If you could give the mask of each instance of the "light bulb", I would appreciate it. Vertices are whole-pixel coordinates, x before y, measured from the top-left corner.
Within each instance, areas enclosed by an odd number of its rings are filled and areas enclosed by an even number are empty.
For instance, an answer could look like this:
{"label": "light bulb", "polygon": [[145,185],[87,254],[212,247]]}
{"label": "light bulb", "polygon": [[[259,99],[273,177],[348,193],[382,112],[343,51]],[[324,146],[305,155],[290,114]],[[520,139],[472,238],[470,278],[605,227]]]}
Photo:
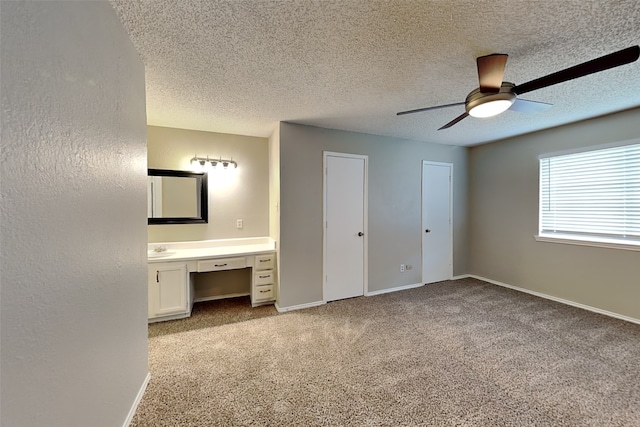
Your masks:
{"label": "light bulb", "polygon": [[470,109],[468,113],[473,117],[484,118],[491,117],[499,114],[505,111],[510,108],[513,102],[514,101],[509,100],[499,99],[497,100],[489,101],[478,105]]}

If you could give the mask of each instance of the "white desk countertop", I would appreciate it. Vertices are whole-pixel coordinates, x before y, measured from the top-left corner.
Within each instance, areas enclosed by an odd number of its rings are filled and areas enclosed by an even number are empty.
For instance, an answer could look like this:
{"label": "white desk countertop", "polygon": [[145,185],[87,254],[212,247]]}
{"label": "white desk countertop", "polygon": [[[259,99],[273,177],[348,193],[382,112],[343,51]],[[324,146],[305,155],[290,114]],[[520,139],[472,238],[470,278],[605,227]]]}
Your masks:
{"label": "white desk countertop", "polygon": [[[273,252],[275,251],[275,243],[272,239],[266,238],[252,238],[250,239],[239,239],[217,240],[194,242],[149,243],[148,247],[149,255],[148,262],[153,263],[217,258],[252,255],[256,255]],[[161,252],[159,256],[153,253],[153,248],[157,246],[167,247],[166,253]]]}

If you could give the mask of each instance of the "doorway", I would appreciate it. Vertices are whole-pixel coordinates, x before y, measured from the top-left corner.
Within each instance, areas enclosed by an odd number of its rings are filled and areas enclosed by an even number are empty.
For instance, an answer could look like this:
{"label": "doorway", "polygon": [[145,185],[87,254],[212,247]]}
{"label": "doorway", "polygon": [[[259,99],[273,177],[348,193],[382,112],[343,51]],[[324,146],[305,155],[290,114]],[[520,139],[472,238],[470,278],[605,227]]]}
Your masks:
{"label": "doorway", "polygon": [[329,152],[324,152],[324,225],[323,301],[327,302],[364,295],[367,284],[367,173],[368,156]]}
{"label": "doorway", "polygon": [[449,163],[423,161],[422,170],[422,282],[426,284],[451,279],[453,275],[453,249],[452,214],[452,179],[453,165]]}

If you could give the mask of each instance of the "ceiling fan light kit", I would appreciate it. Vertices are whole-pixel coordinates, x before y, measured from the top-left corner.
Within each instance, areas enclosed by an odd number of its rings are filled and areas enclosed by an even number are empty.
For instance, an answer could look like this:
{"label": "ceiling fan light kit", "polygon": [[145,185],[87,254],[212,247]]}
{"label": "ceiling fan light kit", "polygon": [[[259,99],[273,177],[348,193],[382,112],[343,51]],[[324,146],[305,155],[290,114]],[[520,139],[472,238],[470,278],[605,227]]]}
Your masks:
{"label": "ceiling fan light kit", "polygon": [[509,109],[516,99],[516,95],[512,90],[515,85],[511,83],[503,82],[498,93],[489,93],[481,92],[480,88],[473,90],[467,97],[465,103],[465,108],[468,114],[474,117],[483,118],[491,117],[499,114]]}
{"label": "ceiling fan light kit", "polygon": [[437,130],[448,129],[470,115],[474,117],[483,118],[495,116],[509,109],[517,111],[534,113],[544,111],[552,106],[550,104],[527,100],[517,99],[518,95],[568,81],[591,74],[603,71],[636,61],[640,56],[640,46],[636,45],[577,65],[519,85],[502,81],[508,55],[496,53],[476,58],[477,64],[479,87],[471,92],[466,98],[464,103],[449,104],[410,110],[397,113],[397,115],[403,115],[465,104],[465,112]]}

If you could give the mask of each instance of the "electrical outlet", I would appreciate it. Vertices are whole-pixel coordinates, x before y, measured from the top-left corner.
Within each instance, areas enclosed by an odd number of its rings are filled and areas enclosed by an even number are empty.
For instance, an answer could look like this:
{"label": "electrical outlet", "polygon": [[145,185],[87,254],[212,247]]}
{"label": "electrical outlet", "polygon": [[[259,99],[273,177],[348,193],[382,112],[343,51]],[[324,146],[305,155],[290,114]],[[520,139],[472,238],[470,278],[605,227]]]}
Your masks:
{"label": "electrical outlet", "polygon": [[236,225],[237,229],[242,229],[243,227],[243,220],[241,219],[237,219],[236,221]]}
{"label": "electrical outlet", "polygon": [[406,264],[405,268],[407,272],[408,271],[409,271],[413,269],[413,266],[410,264]]}
{"label": "electrical outlet", "polygon": [[405,266],[406,265],[402,264],[400,266],[400,272],[403,273],[405,272]]}

